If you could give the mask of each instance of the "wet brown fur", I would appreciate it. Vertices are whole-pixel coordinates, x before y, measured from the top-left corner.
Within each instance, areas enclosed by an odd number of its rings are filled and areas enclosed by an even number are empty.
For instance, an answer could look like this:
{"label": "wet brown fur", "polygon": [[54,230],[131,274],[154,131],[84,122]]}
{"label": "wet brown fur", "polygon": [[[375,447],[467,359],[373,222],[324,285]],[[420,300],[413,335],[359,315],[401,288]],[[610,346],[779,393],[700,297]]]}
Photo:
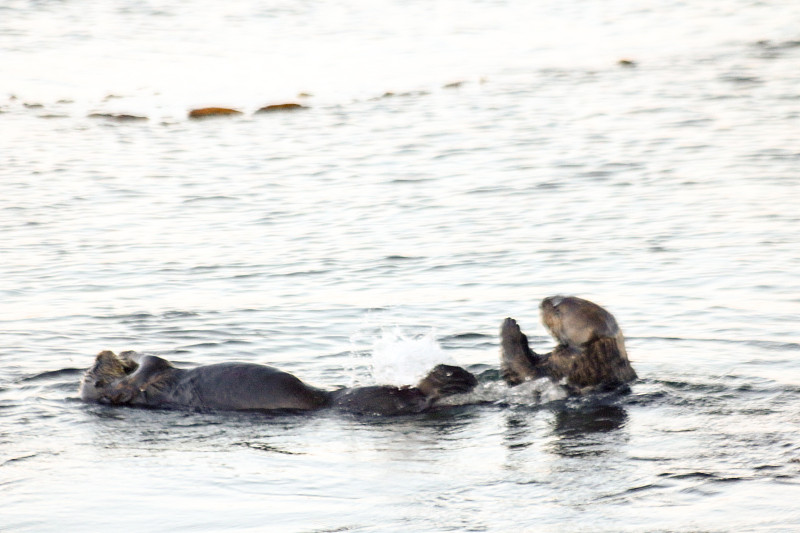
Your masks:
{"label": "wet brown fur", "polygon": [[128,357],[132,352],[122,352],[119,356],[112,352],[107,350],[101,352],[96,356],[94,365],[85,373],[82,386],[90,386],[96,388],[104,388],[113,383],[123,378],[137,369],[139,365],[132,359]]}
{"label": "wet brown fur", "polygon": [[558,382],[564,380],[573,392],[582,393],[597,390],[611,390],[634,380],[637,376],[628,359],[623,336],[613,315],[598,305],[580,298],[556,296],[544,299],[541,304],[542,322],[559,344],[551,353],[539,355],[529,348],[527,338],[521,331],[515,319],[507,318],[501,328],[501,374],[510,385],[515,385],[527,380],[547,377]]}
{"label": "wet brown fur", "polygon": [[126,404],[134,402],[138,399],[144,399],[144,395],[153,395],[164,391],[171,383],[171,373],[162,371],[174,367],[167,361],[157,357],[145,357],[139,367],[132,373],[120,380],[107,390],[104,396],[111,404]]}
{"label": "wet brown fur", "polygon": [[517,385],[528,379],[534,379],[538,377],[544,377],[544,374],[540,375],[543,370],[536,365],[539,361],[538,357],[529,347],[527,336],[523,334],[515,320],[507,317],[501,328],[501,363],[500,370],[502,378],[510,385]]}
{"label": "wet brown fur", "polygon": [[454,394],[466,393],[472,390],[477,384],[477,379],[469,372],[459,367],[443,364],[439,364],[433,369],[415,386],[431,401]]}

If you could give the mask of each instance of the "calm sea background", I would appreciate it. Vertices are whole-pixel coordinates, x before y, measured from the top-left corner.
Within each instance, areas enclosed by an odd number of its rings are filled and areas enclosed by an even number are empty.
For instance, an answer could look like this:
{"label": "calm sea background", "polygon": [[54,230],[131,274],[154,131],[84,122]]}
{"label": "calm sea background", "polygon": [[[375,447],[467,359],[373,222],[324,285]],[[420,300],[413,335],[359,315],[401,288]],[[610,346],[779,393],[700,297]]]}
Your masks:
{"label": "calm sea background", "polygon": [[[7,0],[0,5],[0,526],[2,531],[415,531],[795,531],[800,525],[800,36],[800,2],[738,0],[658,1],[382,0],[81,1]],[[272,364],[324,388],[386,382],[409,383],[438,361],[455,362],[485,376],[473,404],[415,417],[365,418],[327,412],[293,416],[141,410],[82,404],[76,395],[81,372],[101,349],[133,349],[162,355],[183,365],[241,360]],[[553,347],[538,319],[538,300],[558,293],[579,295],[602,304],[619,318],[639,379],[628,396],[565,401],[527,386],[511,390],[488,377],[497,365],[499,323],[508,315],[518,319],[538,351]],[[202,106],[236,107],[240,116],[190,121],[187,111]],[[300,102],[307,110],[255,115],[263,105]]]}

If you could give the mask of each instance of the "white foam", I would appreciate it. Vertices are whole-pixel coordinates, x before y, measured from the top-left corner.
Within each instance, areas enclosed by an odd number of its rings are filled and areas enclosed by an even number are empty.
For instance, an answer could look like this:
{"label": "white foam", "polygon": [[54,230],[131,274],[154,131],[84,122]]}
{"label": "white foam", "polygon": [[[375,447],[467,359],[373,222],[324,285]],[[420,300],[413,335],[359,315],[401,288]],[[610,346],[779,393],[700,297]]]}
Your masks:
{"label": "white foam", "polygon": [[479,384],[474,390],[469,393],[450,396],[439,401],[439,405],[460,405],[480,403],[490,403],[520,406],[533,406],[542,405],[554,401],[562,400],[568,396],[566,389],[560,384],[554,382],[548,378],[541,378],[536,380],[526,381],[510,388],[504,381],[492,381]]}
{"label": "white foam", "polygon": [[423,335],[414,337],[408,336],[398,327],[391,329],[383,329],[381,337],[374,343],[372,351],[372,372],[375,382],[380,384],[401,385],[414,385],[431,370],[436,364],[458,364],[441,347],[437,341],[433,330]]}
{"label": "white foam", "polygon": [[554,382],[550,379],[545,377],[539,379],[526,381],[514,387],[509,388],[507,396],[509,402],[516,404],[531,404],[533,399],[542,404],[563,399],[568,395],[566,389],[560,384]]}
{"label": "white foam", "polygon": [[[379,333],[376,327],[370,328],[366,327],[350,339],[356,353],[356,345],[368,345],[371,341],[371,348],[358,350],[362,353],[370,352],[370,377],[353,375],[353,386],[365,384],[368,382],[399,386],[415,384],[438,364],[458,365],[454,358],[444,351],[436,339],[435,329],[423,334],[414,335],[406,332],[400,327],[380,327]],[[471,393],[455,395],[439,401],[443,405],[459,405],[477,403],[500,403],[510,405],[535,406],[564,399],[568,396],[566,389],[548,378],[543,378],[524,382],[511,388],[504,381],[492,381],[479,384]]]}

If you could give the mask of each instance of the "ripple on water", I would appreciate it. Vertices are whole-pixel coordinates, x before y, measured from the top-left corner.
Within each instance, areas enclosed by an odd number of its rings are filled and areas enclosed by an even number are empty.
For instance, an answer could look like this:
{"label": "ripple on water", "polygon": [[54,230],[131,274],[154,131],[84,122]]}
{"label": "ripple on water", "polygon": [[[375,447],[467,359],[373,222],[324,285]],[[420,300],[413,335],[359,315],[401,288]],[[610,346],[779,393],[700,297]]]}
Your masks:
{"label": "ripple on water", "polygon": [[[167,521],[176,529],[258,529],[267,521],[280,530],[555,530],[578,522],[599,530],[790,530],[796,522],[800,369],[797,364],[797,89],[797,6],[746,1],[603,6],[603,14],[587,3],[443,2],[436,7],[453,24],[440,28],[426,3],[224,3],[200,2],[125,3],[7,3],[0,8],[0,68],[12,97],[1,98],[6,179],[0,180],[3,364],[0,370],[0,436],[4,490],[3,524],[10,529],[70,528],[78,515],[87,529],[106,529],[111,520],[157,530]],[[82,404],[76,396],[81,369],[107,345],[172,355],[192,364],[238,359],[270,362],[321,385],[373,383],[372,356],[383,326],[397,326],[409,337],[430,331],[443,353],[480,375],[481,388],[449,409],[402,419],[368,419],[325,413],[303,416],[139,410]],[[552,383],[508,389],[497,372],[497,324],[504,315],[526,317],[532,344],[553,346],[536,319],[536,301],[557,292],[581,294],[615,308],[640,379],[626,396],[566,399]],[[219,103],[253,111],[268,102],[293,101],[301,90],[311,111],[290,115],[190,123],[187,109]],[[148,122],[93,121],[92,112],[148,116]],[[169,49],[176,71],[163,77],[164,49]],[[79,84],[68,56],[85,59]],[[268,42],[280,43],[282,54],[263,54]],[[75,482],[97,472],[76,497]],[[637,68],[620,68],[621,57],[631,57]]]}

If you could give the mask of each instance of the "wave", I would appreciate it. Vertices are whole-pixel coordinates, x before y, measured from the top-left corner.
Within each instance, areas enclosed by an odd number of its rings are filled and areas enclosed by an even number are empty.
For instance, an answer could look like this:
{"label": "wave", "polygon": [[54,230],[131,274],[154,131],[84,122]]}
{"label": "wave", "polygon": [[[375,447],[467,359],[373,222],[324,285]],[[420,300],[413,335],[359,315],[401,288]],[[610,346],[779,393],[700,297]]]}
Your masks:
{"label": "wave", "polygon": [[28,383],[37,381],[57,379],[63,377],[71,377],[77,375],[82,375],[86,368],[72,368],[70,367],[51,371],[47,371],[18,379],[16,383]]}
{"label": "wave", "polygon": [[764,340],[762,339],[732,339],[707,337],[701,337],[697,338],[693,337],[655,336],[626,336],[626,340],[632,340],[637,341],[641,340],[652,341],[671,341],[693,343],[710,343],[749,346],[774,350],[800,350],[800,343],[794,342]]}

